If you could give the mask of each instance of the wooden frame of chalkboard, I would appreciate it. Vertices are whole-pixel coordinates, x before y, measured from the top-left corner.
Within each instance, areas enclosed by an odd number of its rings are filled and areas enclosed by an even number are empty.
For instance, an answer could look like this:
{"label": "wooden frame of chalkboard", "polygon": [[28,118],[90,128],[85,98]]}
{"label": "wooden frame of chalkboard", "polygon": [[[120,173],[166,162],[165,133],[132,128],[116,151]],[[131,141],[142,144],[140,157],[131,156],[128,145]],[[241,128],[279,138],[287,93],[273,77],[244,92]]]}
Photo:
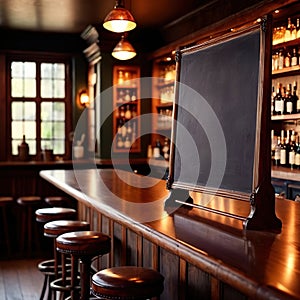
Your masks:
{"label": "wooden frame of chalkboard", "polygon": [[175,101],[173,111],[172,142],[170,158],[170,169],[167,186],[171,193],[165,204],[165,210],[184,204],[189,206],[203,208],[193,204],[193,199],[188,195],[190,191],[201,192],[236,199],[249,201],[251,208],[249,216],[244,219],[238,216],[212,210],[214,212],[244,220],[244,228],[262,230],[267,229],[276,230],[281,228],[281,222],[275,215],[275,193],[271,184],[270,151],[270,143],[271,47],[271,40],[272,28],[270,16],[263,18],[258,22],[243,27],[239,30],[225,34],[198,45],[176,51],[176,68]]}

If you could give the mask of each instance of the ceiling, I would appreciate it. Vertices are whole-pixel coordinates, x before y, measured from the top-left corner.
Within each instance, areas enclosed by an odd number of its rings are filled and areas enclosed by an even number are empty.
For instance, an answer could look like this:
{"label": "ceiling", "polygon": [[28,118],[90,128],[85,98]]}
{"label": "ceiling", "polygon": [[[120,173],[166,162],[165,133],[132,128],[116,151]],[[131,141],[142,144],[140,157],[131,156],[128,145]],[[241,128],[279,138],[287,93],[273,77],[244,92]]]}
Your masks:
{"label": "ceiling", "polygon": [[[63,33],[80,33],[89,25],[98,26],[100,27],[106,15],[114,6],[116,0],[0,0],[0,28],[33,31]],[[208,0],[124,0],[125,7],[131,11],[137,23],[140,28],[158,28],[167,24],[190,12],[200,6],[208,2],[213,2]]]}

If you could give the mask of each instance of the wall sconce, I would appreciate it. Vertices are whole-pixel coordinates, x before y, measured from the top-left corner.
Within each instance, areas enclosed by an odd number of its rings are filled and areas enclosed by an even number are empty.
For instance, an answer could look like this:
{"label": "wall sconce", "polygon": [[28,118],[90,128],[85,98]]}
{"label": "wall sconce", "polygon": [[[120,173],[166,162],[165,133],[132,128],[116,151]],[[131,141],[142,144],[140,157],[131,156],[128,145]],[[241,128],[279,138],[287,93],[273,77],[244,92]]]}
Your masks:
{"label": "wall sconce", "polygon": [[131,45],[125,37],[124,35],[123,35],[120,41],[115,47],[113,50],[112,55],[114,57],[119,60],[128,60],[136,56],[136,52],[132,45]]}
{"label": "wall sconce", "polygon": [[89,105],[90,100],[88,95],[86,91],[81,91],[79,94],[79,102],[81,106],[86,107]]}
{"label": "wall sconce", "polygon": [[115,6],[114,7],[112,11],[105,17],[103,25],[104,28],[110,31],[118,33],[124,32],[132,30],[136,27],[136,23],[131,13],[126,9],[125,9],[123,4],[121,0],[116,0]]}

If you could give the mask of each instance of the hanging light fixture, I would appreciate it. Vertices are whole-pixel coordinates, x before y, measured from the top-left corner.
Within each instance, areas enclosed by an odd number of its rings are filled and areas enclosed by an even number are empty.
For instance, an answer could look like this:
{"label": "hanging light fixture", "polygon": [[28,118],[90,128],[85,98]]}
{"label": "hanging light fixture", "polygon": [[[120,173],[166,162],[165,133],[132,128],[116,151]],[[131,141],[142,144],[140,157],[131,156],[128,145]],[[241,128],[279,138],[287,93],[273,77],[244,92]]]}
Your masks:
{"label": "hanging light fixture", "polygon": [[103,27],[108,30],[114,32],[119,33],[128,31],[132,30],[136,27],[136,23],[131,13],[126,9],[124,7],[121,0],[116,0],[116,2],[113,10],[108,14],[104,20]]}
{"label": "hanging light fixture", "polygon": [[136,56],[136,52],[132,45],[131,45],[125,37],[124,35],[123,35],[120,41],[115,47],[113,50],[112,55],[114,57],[119,60],[128,60]]}

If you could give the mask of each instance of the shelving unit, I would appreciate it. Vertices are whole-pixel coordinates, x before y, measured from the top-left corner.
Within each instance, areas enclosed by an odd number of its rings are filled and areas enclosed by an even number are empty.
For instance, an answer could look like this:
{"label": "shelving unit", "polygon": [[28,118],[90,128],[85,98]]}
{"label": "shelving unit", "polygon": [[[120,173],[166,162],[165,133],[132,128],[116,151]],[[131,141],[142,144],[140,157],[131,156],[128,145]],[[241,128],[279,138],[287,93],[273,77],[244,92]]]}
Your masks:
{"label": "shelving unit", "polygon": [[158,139],[163,146],[165,137],[170,138],[171,134],[172,118],[172,114],[174,98],[175,70],[175,64],[174,53],[172,53],[168,56],[165,56],[155,60],[153,65],[153,69],[152,104],[152,126],[153,130],[151,142],[153,147]]}
{"label": "shelving unit", "polygon": [[[296,38],[288,41],[286,41],[273,45],[273,54],[282,50],[282,53],[287,52],[292,53],[293,49],[296,49],[297,57],[297,64],[292,66],[284,66],[279,69],[272,69],[272,86],[276,88],[279,82],[285,87],[289,84],[296,84],[298,97],[299,97],[300,87],[300,59],[299,55],[300,49],[300,38]],[[273,178],[272,182],[277,194],[283,193],[286,198],[294,199],[296,194],[299,194],[299,184],[296,182],[291,182],[290,179],[296,180],[297,176],[299,176],[299,170],[288,168],[290,167],[273,167],[272,168],[272,176]],[[298,136],[300,133],[300,113],[291,113],[293,114],[273,115],[271,117],[271,128],[275,131],[275,135],[280,135],[280,130],[294,130]],[[300,17],[300,12],[287,10],[280,18],[274,20],[274,27],[284,26],[287,22],[288,18],[295,20]]]}
{"label": "shelving unit", "polygon": [[136,66],[114,66],[113,71],[113,149],[115,153],[129,152],[141,152],[140,129],[140,119],[137,117],[140,116],[140,68]]}

